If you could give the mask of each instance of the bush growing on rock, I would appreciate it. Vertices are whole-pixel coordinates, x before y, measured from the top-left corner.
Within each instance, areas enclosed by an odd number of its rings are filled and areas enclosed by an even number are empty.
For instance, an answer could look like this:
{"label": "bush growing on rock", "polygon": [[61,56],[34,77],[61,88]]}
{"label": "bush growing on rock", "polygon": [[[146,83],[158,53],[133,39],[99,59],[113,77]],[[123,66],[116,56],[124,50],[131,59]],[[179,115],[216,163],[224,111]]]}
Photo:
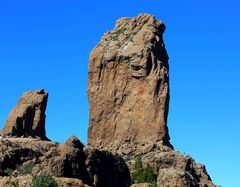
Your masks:
{"label": "bush growing on rock", "polygon": [[157,186],[157,177],[153,172],[152,168],[149,164],[145,167],[144,168],[142,164],[141,157],[139,156],[137,156],[135,162],[135,172],[134,172],[132,177],[133,183],[150,183],[154,186]]}
{"label": "bush growing on rock", "polygon": [[17,181],[13,181],[12,183],[11,181],[11,187],[19,187],[19,185]]}
{"label": "bush growing on rock", "polygon": [[32,187],[58,187],[57,183],[56,182],[51,175],[47,174],[39,174],[41,175],[34,176],[32,180]]}
{"label": "bush growing on rock", "polygon": [[4,171],[4,172],[6,175],[11,176],[14,170],[10,168],[6,168]]}

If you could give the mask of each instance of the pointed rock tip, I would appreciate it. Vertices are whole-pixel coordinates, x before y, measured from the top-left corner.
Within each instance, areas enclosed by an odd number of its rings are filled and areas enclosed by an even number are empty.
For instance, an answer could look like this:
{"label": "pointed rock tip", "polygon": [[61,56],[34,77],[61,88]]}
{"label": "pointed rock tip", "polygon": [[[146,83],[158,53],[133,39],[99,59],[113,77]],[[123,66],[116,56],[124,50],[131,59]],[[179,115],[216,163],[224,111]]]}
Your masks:
{"label": "pointed rock tip", "polygon": [[160,31],[161,29],[163,33],[164,32],[166,28],[166,27],[162,20],[159,20],[154,16],[150,14],[146,13],[142,13],[140,14],[135,17],[124,17],[120,18],[116,21],[116,25],[115,28],[123,27],[121,26],[124,25],[129,22],[135,22],[139,24],[139,25],[143,25],[147,24],[150,25],[154,25],[160,28]]}
{"label": "pointed rock tip", "polygon": [[45,94],[45,90],[42,88],[35,91],[37,92],[35,93],[40,94]]}
{"label": "pointed rock tip", "polygon": [[41,88],[40,89],[34,90],[29,90],[25,92],[24,93],[24,94],[33,93],[41,95],[46,94],[47,96],[48,92],[45,92],[45,89]]}
{"label": "pointed rock tip", "polygon": [[75,135],[72,135],[70,138],[69,137],[65,143],[67,145],[71,147],[77,148],[81,150],[83,150],[84,145],[83,144]]}

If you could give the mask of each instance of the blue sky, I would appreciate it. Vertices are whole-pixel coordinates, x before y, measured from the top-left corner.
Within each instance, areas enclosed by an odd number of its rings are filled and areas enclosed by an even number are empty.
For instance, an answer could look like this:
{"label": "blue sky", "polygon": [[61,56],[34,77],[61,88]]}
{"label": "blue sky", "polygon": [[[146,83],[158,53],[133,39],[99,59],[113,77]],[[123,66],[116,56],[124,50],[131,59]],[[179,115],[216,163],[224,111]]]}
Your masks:
{"label": "blue sky", "polygon": [[239,186],[240,146],[239,136],[240,128],[240,108],[240,39],[239,35],[240,31],[240,5],[239,1],[215,0],[210,1],[204,0],[200,1],[154,0],[122,0],[116,1],[104,0],[100,1],[94,0],[82,1],[76,0],[68,1],[56,0],[46,1],[14,0],[10,1],[2,0],[0,4],[0,83],[1,87],[0,102],[0,128],[2,128],[11,109],[24,91],[44,88],[50,93],[47,111],[47,136],[54,141],[62,142],[75,133],[83,142],[87,143],[88,111],[88,105],[86,91],[87,85],[88,57],[91,50],[99,41],[103,33],[113,28],[116,20],[121,17],[131,17],[143,13],[149,13],[164,21],[167,27],[164,37],[170,58],[171,101],[170,105],[169,124],[171,140],[176,149],[192,156],[199,162],[206,164],[208,171],[214,182],[225,187],[235,187]]}

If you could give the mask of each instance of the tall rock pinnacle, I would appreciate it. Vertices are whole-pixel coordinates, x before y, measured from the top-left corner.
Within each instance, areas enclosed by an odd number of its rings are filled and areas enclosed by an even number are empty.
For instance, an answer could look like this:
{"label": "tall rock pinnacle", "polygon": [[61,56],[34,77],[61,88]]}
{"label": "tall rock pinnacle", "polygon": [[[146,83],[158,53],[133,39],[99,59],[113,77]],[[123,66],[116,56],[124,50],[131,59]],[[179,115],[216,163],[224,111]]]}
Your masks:
{"label": "tall rock pinnacle", "polygon": [[114,29],[104,34],[100,42],[92,51],[90,55],[89,70],[88,95],[90,106],[90,125],[88,131],[88,143],[95,146],[116,145],[127,143],[144,144],[150,142],[161,142],[165,145],[171,146],[169,139],[167,124],[167,120],[169,105],[169,74],[168,55],[163,40],[163,33],[165,29],[165,25],[154,17],[147,14],[142,14],[134,18],[122,18],[117,21]]}
{"label": "tall rock pinnacle", "polygon": [[5,135],[16,136],[20,137],[22,136],[26,137],[30,136],[34,137],[38,137],[44,140],[47,140],[45,129],[45,112],[47,104],[48,97],[48,93],[47,93],[42,89],[39,90],[26,92],[23,95],[19,100],[17,106],[12,110],[7,119],[5,125],[4,129],[2,130],[0,134]]}

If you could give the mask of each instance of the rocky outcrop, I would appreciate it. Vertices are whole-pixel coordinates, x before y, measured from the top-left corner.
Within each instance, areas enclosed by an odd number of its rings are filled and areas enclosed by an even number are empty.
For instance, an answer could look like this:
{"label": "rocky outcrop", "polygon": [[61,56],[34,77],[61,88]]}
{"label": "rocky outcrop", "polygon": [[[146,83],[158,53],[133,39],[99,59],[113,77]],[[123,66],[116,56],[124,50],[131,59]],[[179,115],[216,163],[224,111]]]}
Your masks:
{"label": "rocky outcrop", "polygon": [[[88,133],[88,143],[93,146],[116,153],[122,156],[127,163],[132,175],[136,171],[134,166],[136,157],[140,155],[143,165],[147,166],[149,164],[157,178],[158,187],[215,187],[206,171],[205,166],[197,163],[189,156],[184,155],[174,150],[169,141],[169,137],[167,125],[167,121],[169,102],[169,72],[168,57],[163,40],[163,33],[166,27],[161,21],[157,21],[155,17],[146,14],[142,14],[134,18],[123,18],[118,20],[114,29],[104,34],[100,42],[92,51],[90,56],[89,69],[88,95],[90,106],[90,121]],[[135,184],[135,186],[145,186],[151,184]]]}
{"label": "rocky outcrop", "polygon": [[[106,151],[102,151],[89,147],[85,147],[74,135],[63,144],[60,144],[52,142],[39,140],[30,138],[4,138],[0,139],[0,177],[0,187],[14,180],[24,185],[26,181],[31,182],[32,176],[35,176],[41,173],[48,173],[54,176],[60,185],[58,186],[67,186],[75,184],[82,184],[82,186],[105,187],[129,187],[131,183],[131,179],[129,170],[123,159],[119,156]],[[69,180],[65,179],[69,177]]]}
{"label": "rocky outcrop", "polygon": [[[135,171],[135,166],[136,158],[140,156],[143,166],[145,167],[148,165],[150,165],[154,173],[157,177],[157,187],[217,187],[212,181],[206,170],[205,166],[201,164],[196,163],[193,158],[188,155],[181,154],[181,153],[159,143],[160,144],[153,144],[138,146],[140,145],[133,145],[129,144],[127,148],[125,145],[119,146],[117,150],[114,148],[111,149],[111,147],[105,148],[111,152],[121,155],[126,162],[132,175]],[[136,187],[144,185],[150,185],[148,184],[135,184]]]}
{"label": "rocky outcrop", "polygon": [[48,97],[48,93],[47,93],[42,89],[39,90],[26,92],[23,95],[19,100],[17,106],[12,110],[7,119],[4,128],[0,133],[0,135],[12,136],[21,137],[21,136],[26,137],[30,136],[33,137],[37,137],[44,140],[47,140],[45,128],[45,112],[47,104]]}
{"label": "rocky outcrop", "polygon": [[88,144],[96,146],[103,145],[103,146],[111,144],[117,146],[124,143],[134,142],[138,144],[149,142],[157,142],[162,141],[164,145],[170,146],[167,125],[167,119],[169,103],[169,72],[168,57],[163,40],[163,33],[165,29],[165,25],[150,15],[143,14],[133,18],[123,18],[118,20],[114,29],[106,33],[102,38],[100,42],[91,52],[89,66],[88,96],[90,105],[90,121],[88,133]]}
{"label": "rocky outcrop", "polygon": [[[169,99],[169,75],[168,56],[164,44],[162,36],[166,26],[151,15],[143,14],[133,18],[123,18],[117,21],[115,28],[105,34],[100,42],[91,53],[89,67],[89,81],[88,94],[90,105],[90,121],[88,142],[91,146],[86,147],[74,136],[70,137],[65,143],[61,144],[48,141],[41,141],[47,139],[45,133],[45,113],[48,95],[43,89],[25,93],[16,106],[10,114],[0,137],[0,186],[11,186],[16,183],[21,187],[30,187],[33,176],[45,173],[50,173],[61,187],[71,186],[94,187],[131,187],[131,175],[136,177],[135,172],[140,173],[141,179],[133,179],[134,182],[144,182],[137,184],[133,184],[132,187],[149,187],[153,186],[164,187],[216,187],[211,180],[204,165],[196,163],[191,157],[175,151],[169,141],[167,122]],[[29,138],[17,138],[21,136]],[[150,180],[145,180],[147,176]],[[144,172],[145,177],[141,176]]]}
{"label": "rocky outcrop", "polygon": [[[0,175],[0,183],[1,187],[32,187],[32,182],[33,176],[29,174],[28,175],[15,177],[11,176],[12,177],[1,177]],[[80,180],[78,179],[68,178],[60,177],[62,178],[56,177],[54,177],[54,180],[57,182],[58,186],[59,187],[89,187],[89,186],[85,184]]]}

